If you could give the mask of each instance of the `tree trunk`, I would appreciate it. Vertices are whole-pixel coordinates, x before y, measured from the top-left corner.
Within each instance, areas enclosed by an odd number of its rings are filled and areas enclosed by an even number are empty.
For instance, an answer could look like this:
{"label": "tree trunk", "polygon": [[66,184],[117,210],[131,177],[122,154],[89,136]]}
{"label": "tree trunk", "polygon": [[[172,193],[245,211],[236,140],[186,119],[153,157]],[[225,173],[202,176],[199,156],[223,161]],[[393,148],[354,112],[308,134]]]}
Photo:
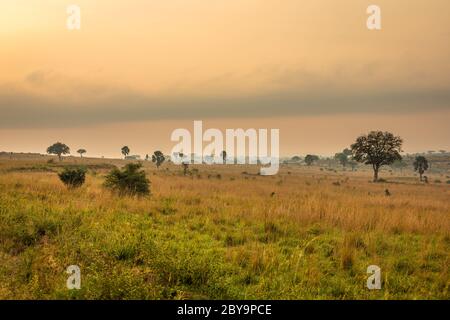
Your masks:
{"label": "tree trunk", "polygon": [[379,167],[377,166],[373,166],[374,173],[374,177],[373,182],[377,182],[378,180],[378,175]]}
{"label": "tree trunk", "polygon": [[62,161],[62,157],[61,154],[58,154],[59,161]]}

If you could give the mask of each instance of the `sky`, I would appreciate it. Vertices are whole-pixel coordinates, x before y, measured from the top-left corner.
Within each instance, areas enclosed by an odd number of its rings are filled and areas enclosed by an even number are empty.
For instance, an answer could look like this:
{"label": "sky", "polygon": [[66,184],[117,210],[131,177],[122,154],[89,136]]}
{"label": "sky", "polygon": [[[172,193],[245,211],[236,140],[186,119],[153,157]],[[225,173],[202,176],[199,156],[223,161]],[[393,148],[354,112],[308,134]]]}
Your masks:
{"label": "sky", "polygon": [[[85,148],[91,156],[121,157],[120,148],[128,144],[132,153],[144,155],[158,149],[168,153],[175,143],[170,141],[170,133],[177,128],[192,129],[194,120],[202,120],[205,128],[280,128],[280,151],[282,155],[307,154],[331,155],[350,145],[358,135],[374,130],[388,130],[404,138],[404,152],[450,149],[450,2],[446,0],[342,0],[120,0],[1,0],[0,5],[0,151],[43,152],[53,142],[62,141],[75,150]],[[368,30],[366,8],[374,3],[381,8],[382,30]],[[81,30],[67,30],[67,6],[77,4],[81,10]]]}

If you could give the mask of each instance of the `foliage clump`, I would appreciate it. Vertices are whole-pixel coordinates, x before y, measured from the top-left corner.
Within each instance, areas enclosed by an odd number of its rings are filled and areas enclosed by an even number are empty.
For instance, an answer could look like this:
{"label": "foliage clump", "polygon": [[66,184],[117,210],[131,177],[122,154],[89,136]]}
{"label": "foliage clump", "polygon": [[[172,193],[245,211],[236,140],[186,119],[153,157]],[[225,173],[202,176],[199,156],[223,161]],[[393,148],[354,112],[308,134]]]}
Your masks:
{"label": "foliage clump", "polygon": [[72,189],[80,187],[84,184],[85,180],[86,170],[84,167],[71,168],[67,167],[62,172],[58,174],[59,177],[62,182],[70,189]]}
{"label": "foliage clump", "polygon": [[150,182],[147,178],[144,170],[140,170],[143,164],[135,163],[129,163],[121,170],[116,168],[111,171],[106,177],[104,184],[105,187],[115,192],[121,196],[132,196],[136,195],[143,196],[150,194]]}

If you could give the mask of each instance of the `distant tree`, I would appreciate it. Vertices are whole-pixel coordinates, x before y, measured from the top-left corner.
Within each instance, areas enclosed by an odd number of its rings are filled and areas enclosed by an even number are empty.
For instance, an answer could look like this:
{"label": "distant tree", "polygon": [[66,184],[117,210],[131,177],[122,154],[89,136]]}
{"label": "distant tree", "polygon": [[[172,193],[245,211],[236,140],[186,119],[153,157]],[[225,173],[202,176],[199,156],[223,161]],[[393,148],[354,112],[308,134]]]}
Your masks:
{"label": "distant tree", "polygon": [[124,155],[125,159],[130,152],[130,150],[128,146],[125,146],[121,148],[121,153]]}
{"label": "distant tree", "polygon": [[355,171],[356,168],[358,163],[355,161],[351,160],[350,159],[349,164],[351,167],[352,171]]}
{"label": "distant tree", "polygon": [[136,195],[143,196],[150,194],[150,183],[146,176],[145,171],[139,170],[143,165],[139,163],[128,163],[122,171],[116,168],[111,171],[106,177],[104,184],[105,187],[111,190],[121,196],[132,196]]}
{"label": "distant tree", "polygon": [[183,167],[183,174],[186,175],[187,175],[188,170],[189,166],[189,163],[185,162],[182,163]]}
{"label": "distant tree", "polygon": [[182,158],[183,174],[186,175],[187,175],[187,173],[189,166],[189,160],[183,160],[184,156],[184,154],[183,153],[179,153],[178,156],[181,160]]}
{"label": "distant tree", "polygon": [[345,168],[349,162],[349,158],[352,154],[352,152],[350,149],[346,148],[341,152],[335,154],[334,159],[336,160]]}
{"label": "distant tree", "polygon": [[430,150],[426,152],[431,155],[435,153],[435,151],[434,150]]}
{"label": "distant tree", "polygon": [[312,163],[319,160],[319,157],[316,155],[312,155],[308,154],[305,158],[305,161],[308,166],[312,165]]}
{"label": "distant tree", "polygon": [[403,141],[400,137],[392,135],[392,133],[379,131],[371,131],[368,135],[364,135],[357,138],[356,142],[351,147],[353,158],[357,161],[372,166],[374,173],[374,182],[378,181],[378,177],[379,169],[384,165],[390,165],[396,160],[401,160],[402,158],[400,154]]}
{"label": "distant tree", "polygon": [[62,143],[58,142],[55,143],[47,148],[47,153],[49,154],[53,154],[58,155],[59,161],[62,161],[62,155],[69,154],[70,152],[70,148],[66,145]]}
{"label": "distant tree", "polygon": [[152,162],[156,164],[156,165],[158,169],[165,160],[165,157],[163,153],[160,151],[155,151],[153,155],[152,156]]}
{"label": "distant tree", "polygon": [[79,153],[81,158],[83,158],[83,153],[84,155],[87,151],[84,149],[81,149],[77,150],[77,153]]}
{"label": "distant tree", "polygon": [[295,162],[300,162],[301,161],[301,157],[297,156],[294,156],[290,159]]}
{"label": "distant tree", "polygon": [[413,164],[414,168],[414,171],[416,171],[419,173],[420,177],[420,181],[424,181],[422,177],[426,170],[428,170],[429,166],[427,159],[423,156],[417,156]]}
{"label": "distant tree", "polygon": [[224,149],[221,153],[222,161],[223,159],[223,164],[224,164],[226,163],[227,153]]}
{"label": "distant tree", "polygon": [[440,153],[443,154],[447,153],[447,151],[445,150],[439,150]]}
{"label": "distant tree", "polygon": [[408,166],[406,162],[403,160],[395,160],[391,165],[391,166],[393,169],[397,169],[401,171],[399,172],[402,172],[404,168]]}
{"label": "distant tree", "polygon": [[146,154],[145,159],[147,162],[149,160],[149,156],[150,155]]}
{"label": "distant tree", "polygon": [[348,157],[352,156],[352,152],[351,149],[345,148],[342,153]]}
{"label": "distant tree", "polygon": [[341,152],[343,153],[336,153],[334,157],[341,165],[345,168],[348,163],[348,157],[345,153]]}

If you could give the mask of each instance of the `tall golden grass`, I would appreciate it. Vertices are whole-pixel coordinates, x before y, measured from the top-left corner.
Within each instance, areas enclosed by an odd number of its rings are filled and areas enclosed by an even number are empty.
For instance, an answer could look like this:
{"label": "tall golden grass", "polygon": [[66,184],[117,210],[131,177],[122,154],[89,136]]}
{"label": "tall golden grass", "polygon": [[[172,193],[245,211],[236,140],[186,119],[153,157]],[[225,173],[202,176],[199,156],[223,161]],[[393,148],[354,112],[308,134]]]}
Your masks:
{"label": "tall golden grass", "polygon": [[[125,162],[121,160],[87,159],[66,159],[63,164],[81,164],[93,166],[83,187],[76,190],[67,190],[52,170],[58,171],[60,164],[47,164],[47,159],[0,160],[0,213],[2,230],[10,230],[16,223],[28,223],[29,216],[36,214],[32,223],[39,224],[41,217],[55,224],[57,231],[46,232],[33,243],[17,246],[13,243],[23,229],[0,236],[0,249],[4,263],[0,268],[0,297],[9,298],[174,298],[198,297],[225,298],[448,298],[450,230],[450,186],[444,183],[422,184],[409,170],[402,174],[385,171],[381,174],[388,182],[371,183],[371,171],[363,169],[356,172],[337,170],[337,172],[291,165],[282,167],[278,175],[265,177],[257,175],[258,168],[251,166],[190,166],[191,174],[185,177],[179,167],[167,163],[157,170],[151,163],[143,162],[151,184],[151,196],[147,198],[117,197],[102,187],[103,177],[109,169],[101,163],[109,163],[120,166]],[[64,266],[77,263],[82,264],[91,271],[88,289],[75,296],[64,289]],[[125,292],[117,293],[112,286],[107,288],[92,280],[108,268],[116,263],[130,274]],[[379,264],[383,272],[385,288],[378,293],[365,289],[366,267],[371,264]],[[143,247],[150,238],[155,248],[175,257],[148,256],[150,250]],[[33,257],[25,278],[19,274],[29,255]],[[70,245],[76,247],[79,263],[70,250]],[[95,252],[95,265],[86,257]],[[145,282],[148,271],[153,280]],[[167,287],[175,293],[167,294]],[[384,194],[387,188],[391,196]],[[119,281],[117,287],[125,285]]]}

